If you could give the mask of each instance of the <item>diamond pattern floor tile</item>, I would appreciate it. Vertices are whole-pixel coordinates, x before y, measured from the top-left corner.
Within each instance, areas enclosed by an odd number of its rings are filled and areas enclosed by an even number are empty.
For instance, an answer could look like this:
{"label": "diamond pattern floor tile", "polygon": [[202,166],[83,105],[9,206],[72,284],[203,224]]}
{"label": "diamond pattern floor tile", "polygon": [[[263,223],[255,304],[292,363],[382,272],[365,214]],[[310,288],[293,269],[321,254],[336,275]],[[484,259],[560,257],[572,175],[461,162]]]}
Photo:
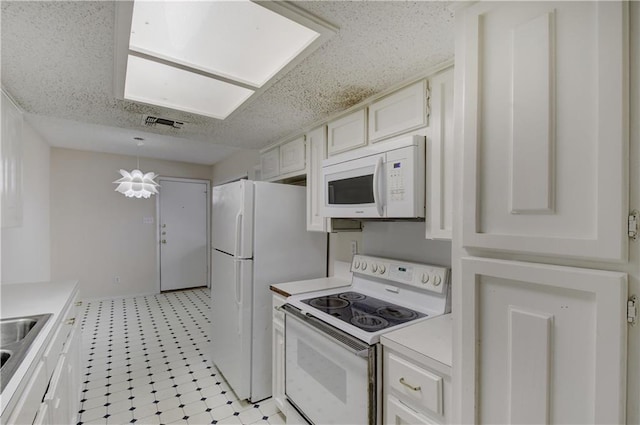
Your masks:
{"label": "diamond pattern floor tile", "polygon": [[209,290],[205,287],[156,295],[101,301],[85,302],[86,307],[82,316],[83,348],[83,390],[78,425],[91,424],[185,424],[190,425],[213,424],[280,424],[285,423],[271,400],[255,404],[238,400],[222,376],[206,355],[211,343],[208,333],[210,312]]}

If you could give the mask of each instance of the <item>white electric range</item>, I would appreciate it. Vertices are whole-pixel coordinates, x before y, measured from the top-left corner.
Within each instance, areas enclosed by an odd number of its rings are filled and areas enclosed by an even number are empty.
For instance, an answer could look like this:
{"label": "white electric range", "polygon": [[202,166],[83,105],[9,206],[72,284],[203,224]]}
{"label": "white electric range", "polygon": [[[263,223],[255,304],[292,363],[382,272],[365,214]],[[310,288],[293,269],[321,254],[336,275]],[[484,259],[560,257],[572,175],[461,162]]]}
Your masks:
{"label": "white electric range", "polygon": [[362,255],[355,255],[351,267],[353,274],[351,286],[297,295],[288,298],[283,308],[285,312],[285,390],[288,400],[311,424],[377,424],[380,419],[380,393],[378,385],[380,374],[379,338],[384,333],[450,312],[450,269],[443,267]]}

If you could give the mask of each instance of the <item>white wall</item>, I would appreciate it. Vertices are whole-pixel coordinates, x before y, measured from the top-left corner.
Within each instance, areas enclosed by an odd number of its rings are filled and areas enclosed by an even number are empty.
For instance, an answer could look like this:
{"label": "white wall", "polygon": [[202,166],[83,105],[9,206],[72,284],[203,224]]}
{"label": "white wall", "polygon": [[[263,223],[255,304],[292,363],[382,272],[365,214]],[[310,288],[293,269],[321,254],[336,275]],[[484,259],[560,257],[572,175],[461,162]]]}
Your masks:
{"label": "white wall", "polygon": [[[158,281],[156,257],[157,244],[156,235],[156,198],[143,199],[128,198],[114,191],[115,186],[112,182],[120,177],[118,170],[122,168],[129,170],[136,165],[136,157],[54,148],[51,152],[51,261],[53,279],[78,279],[80,283],[80,296],[85,299],[126,296],[156,293]],[[203,179],[208,180],[211,175],[211,167],[177,162],[140,158],[141,169],[146,172],[152,171],[164,176]],[[143,224],[143,217],[154,217],[154,224]],[[114,284],[115,275],[121,278],[121,284]]]}
{"label": "white wall", "polygon": [[425,222],[378,222],[368,221],[363,223],[362,242],[362,253],[370,255],[400,259],[449,267],[451,266],[451,241],[425,240]]}
{"label": "white wall", "polygon": [[50,280],[50,191],[49,178],[50,148],[46,141],[25,121],[23,128],[23,224],[19,227],[2,229],[1,240],[1,260],[2,267],[0,284],[25,282],[46,281]]}
{"label": "white wall", "polygon": [[240,150],[221,161],[213,165],[211,174],[212,186],[221,184],[247,176],[250,180],[254,178],[254,168],[260,164],[260,156],[258,150]]}

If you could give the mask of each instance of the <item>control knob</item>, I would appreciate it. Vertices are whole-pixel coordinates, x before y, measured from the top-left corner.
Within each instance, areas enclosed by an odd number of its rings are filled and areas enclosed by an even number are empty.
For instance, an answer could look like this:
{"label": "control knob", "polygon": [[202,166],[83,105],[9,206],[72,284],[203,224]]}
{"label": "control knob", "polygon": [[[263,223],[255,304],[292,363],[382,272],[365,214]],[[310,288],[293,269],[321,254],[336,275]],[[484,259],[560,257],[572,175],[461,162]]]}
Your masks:
{"label": "control knob", "polygon": [[361,266],[361,268],[363,271],[367,269],[367,263],[366,261],[362,261]]}
{"label": "control knob", "polygon": [[386,270],[386,267],[384,265],[380,265],[379,268],[379,272],[380,274],[384,274]]}
{"label": "control knob", "polygon": [[355,269],[359,269],[360,267],[360,262],[359,260],[355,260],[354,263],[354,267]]}
{"label": "control knob", "polygon": [[371,266],[371,270],[374,274],[377,271],[378,267],[376,263],[373,263]]}
{"label": "control knob", "polygon": [[440,282],[441,284],[441,280],[440,276],[436,275],[434,277],[433,286],[439,286]]}
{"label": "control knob", "polygon": [[429,281],[430,276],[429,275],[428,273],[423,273],[422,276],[421,281],[423,284],[427,284]]}

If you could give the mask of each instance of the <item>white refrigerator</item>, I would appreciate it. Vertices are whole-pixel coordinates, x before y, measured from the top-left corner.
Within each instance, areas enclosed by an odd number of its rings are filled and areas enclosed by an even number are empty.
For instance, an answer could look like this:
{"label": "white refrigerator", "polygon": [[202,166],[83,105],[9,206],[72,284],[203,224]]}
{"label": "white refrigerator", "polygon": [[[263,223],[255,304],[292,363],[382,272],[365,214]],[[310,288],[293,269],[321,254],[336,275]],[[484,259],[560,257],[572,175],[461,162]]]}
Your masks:
{"label": "white refrigerator", "polygon": [[215,187],[212,191],[212,282],[211,289],[212,359],[238,397],[255,402],[271,396],[271,338],[272,324],[270,284],[327,276],[327,234],[306,231],[306,191],[304,187],[242,180]]}

